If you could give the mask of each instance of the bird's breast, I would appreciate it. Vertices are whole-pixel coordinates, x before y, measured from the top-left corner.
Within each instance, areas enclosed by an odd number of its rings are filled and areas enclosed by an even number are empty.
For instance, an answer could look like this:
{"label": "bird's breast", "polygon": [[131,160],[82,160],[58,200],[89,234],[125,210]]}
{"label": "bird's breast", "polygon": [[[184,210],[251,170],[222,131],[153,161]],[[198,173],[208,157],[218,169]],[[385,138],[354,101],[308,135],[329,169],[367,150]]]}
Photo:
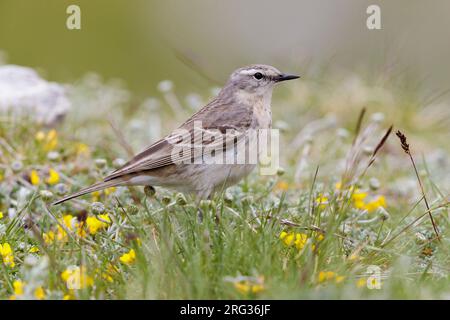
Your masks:
{"label": "bird's breast", "polygon": [[254,105],[253,120],[253,127],[257,129],[267,129],[271,128],[272,124],[272,115],[271,111],[270,104],[258,103]]}

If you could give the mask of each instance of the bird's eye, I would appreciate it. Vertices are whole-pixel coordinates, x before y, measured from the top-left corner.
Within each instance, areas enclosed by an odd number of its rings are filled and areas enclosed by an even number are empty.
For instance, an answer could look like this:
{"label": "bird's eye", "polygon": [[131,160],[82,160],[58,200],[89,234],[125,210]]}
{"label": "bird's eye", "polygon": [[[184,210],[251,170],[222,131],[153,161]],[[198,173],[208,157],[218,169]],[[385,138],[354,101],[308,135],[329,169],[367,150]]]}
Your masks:
{"label": "bird's eye", "polygon": [[253,75],[255,79],[259,80],[263,78],[263,77],[262,73],[258,72]]}

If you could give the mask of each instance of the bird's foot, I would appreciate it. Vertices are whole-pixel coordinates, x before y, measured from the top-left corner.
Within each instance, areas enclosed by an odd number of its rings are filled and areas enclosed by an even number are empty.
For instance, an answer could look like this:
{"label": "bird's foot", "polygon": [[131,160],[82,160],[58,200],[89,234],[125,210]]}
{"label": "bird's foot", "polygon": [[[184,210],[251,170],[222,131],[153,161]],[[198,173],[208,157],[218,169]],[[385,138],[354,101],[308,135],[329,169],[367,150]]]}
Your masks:
{"label": "bird's foot", "polygon": [[200,208],[198,208],[197,212],[198,222],[201,223],[203,222],[204,214],[203,210]]}

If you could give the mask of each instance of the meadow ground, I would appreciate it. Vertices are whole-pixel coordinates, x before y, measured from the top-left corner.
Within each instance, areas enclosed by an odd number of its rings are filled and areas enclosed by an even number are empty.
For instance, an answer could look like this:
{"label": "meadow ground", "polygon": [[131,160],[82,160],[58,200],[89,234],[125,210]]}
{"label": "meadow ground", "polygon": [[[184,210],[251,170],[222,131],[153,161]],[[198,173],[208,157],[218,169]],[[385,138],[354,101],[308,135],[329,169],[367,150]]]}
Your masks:
{"label": "meadow ground", "polygon": [[[281,168],[276,176],[259,176],[256,172],[238,185],[200,204],[204,215],[203,222],[199,222],[195,202],[188,197],[159,188],[154,192],[140,188],[111,188],[56,206],[48,206],[52,200],[96,181],[119,165],[132,153],[138,151],[167,132],[211,97],[215,91],[180,96],[170,81],[161,82],[158,97],[137,102],[119,81],[105,81],[91,73],[70,87],[73,110],[55,129],[37,126],[29,120],[2,115],[0,125],[0,299],[257,299],[262,298],[309,299],[450,298],[450,225],[448,207],[450,184],[450,106],[443,102],[439,92],[427,92],[404,74],[383,74],[373,77],[329,70],[322,70],[276,91],[273,99],[274,127],[281,130]],[[398,129],[406,134],[430,210],[428,210],[412,164],[395,133]],[[392,124],[394,128],[384,143],[379,143]],[[438,241],[428,212],[432,214],[439,237]]]}

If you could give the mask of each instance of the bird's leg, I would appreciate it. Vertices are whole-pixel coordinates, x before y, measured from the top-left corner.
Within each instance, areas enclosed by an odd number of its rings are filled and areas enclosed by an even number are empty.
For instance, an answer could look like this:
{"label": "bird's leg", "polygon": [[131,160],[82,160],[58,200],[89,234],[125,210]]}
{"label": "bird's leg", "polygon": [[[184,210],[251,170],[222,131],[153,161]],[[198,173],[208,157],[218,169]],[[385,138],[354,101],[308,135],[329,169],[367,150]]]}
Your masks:
{"label": "bird's leg", "polygon": [[203,222],[204,213],[201,207],[201,200],[202,200],[199,196],[196,201],[197,213],[198,222],[201,223]]}
{"label": "bird's leg", "polygon": [[[218,225],[220,222],[220,218],[219,209],[216,208],[215,215],[214,219],[216,224]],[[213,197],[213,196],[212,192],[208,197],[208,200],[212,201]]]}
{"label": "bird's leg", "polygon": [[220,223],[220,215],[218,210],[220,209],[217,209],[215,215],[215,219],[214,219],[216,224],[219,225]]}
{"label": "bird's leg", "polygon": [[203,219],[204,215],[203,211],[199,206],[197,212],[198,221],[199,223],[203,223]]}
{"label": "bird's leg", "polygon": [[197,204],[198,212],[197,210],[199,223],[202,223],[203,221],[204,213],[201,207],[201,201],[204,199],[212,200],[212,189],[205,189],[203,190],[197,194]]}

